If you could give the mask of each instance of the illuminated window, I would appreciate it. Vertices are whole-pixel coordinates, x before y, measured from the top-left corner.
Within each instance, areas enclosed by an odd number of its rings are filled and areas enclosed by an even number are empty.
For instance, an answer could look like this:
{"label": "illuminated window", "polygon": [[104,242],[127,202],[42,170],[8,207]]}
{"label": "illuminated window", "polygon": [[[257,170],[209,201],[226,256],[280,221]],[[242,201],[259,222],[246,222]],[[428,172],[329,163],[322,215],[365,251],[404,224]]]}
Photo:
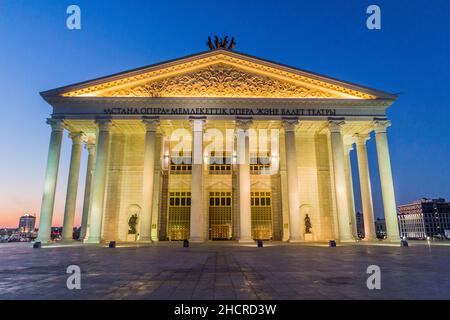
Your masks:
{"label": "illuminated window", "polygon": [[255,153],[250,155],[250,173],[254,175],[257,175],[270,174],[271,168],[271,159],[270,152],[266,152],[262,153]]}
{"label": "illuminated window", "polygon": [[231,174],[232,166],[232,158],[230,153],[221,154],[216,156],[215,152],[213,151],[210,156],[209,161],[209,173],[212,174]]}
{"label": "illuminated window", "polygon": [[171,157],[170,168],[170,173],[173,174],[191,174],[192,170],[191,157],[189,156],[184,156],[182,151],[181,151],[178,156],[173,156]]}
{"label": "illuminated window", "polygon": [[220,207],[230,207],[231,205],[231,192],[210,192],[210,207],[215,207],[213,206]]}

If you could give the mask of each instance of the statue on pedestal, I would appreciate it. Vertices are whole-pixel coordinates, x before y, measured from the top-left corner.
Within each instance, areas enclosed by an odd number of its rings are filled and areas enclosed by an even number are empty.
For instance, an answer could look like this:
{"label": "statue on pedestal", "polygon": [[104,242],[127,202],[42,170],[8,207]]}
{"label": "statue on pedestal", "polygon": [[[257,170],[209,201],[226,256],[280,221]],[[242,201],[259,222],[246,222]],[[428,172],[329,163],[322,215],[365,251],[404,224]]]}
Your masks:
{"label": "statue on pedestal", "polygon": [[311,234],[312,225],[311,222],[310,218],[308,214],[306,214],[304,219],[305,227],[305,234]]}
{"label": "statue on pedestal", "polygon": [[128,233],[129,234],[135,234],[137,233],[136,228],[137,224],[138,216],[137,214],[134,214],[130,216],[128,223],[129,228]]}

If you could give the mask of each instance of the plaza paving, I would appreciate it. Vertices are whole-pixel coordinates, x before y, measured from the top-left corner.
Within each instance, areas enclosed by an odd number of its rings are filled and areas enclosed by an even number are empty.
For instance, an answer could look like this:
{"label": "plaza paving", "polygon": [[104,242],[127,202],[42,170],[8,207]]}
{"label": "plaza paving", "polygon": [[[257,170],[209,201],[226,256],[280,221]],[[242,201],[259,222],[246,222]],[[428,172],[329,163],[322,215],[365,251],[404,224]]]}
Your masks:
{"label": "plaza paving", "polygon": [[[39,249],[32,249],[30,244],[0,244],[0,299],[229,299],[450,299],[450,246],[443,246],[419,244],[404,248],[397,246],[361,245],[349,245],[333,248],[317,245],[299,245],[276,243],[260,248],[229,243],[218,243],[193,245],[189,248],[182,248],[182,243],[160,243],[143,247],[127,246],[114,249],[95,246],[50,247]],[[81,290],[68,290],[66,286],[66,268],[70,265],[79,265],[81,269]],[[368,290],[366,284],[367,277],[366,270],[369,265],[378,265],[381,269],[381,290]]]}

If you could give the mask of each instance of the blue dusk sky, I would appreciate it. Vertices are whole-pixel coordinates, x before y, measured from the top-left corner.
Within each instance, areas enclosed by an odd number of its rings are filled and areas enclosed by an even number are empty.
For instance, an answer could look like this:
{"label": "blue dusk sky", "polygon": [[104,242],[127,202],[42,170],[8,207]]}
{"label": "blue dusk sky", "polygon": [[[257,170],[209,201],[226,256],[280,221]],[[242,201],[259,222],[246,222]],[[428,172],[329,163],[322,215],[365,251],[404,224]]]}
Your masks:
{"label": "blue dusk sky", "polygon": [[[167,1],[33,0],[0,0],[0,142],[1,146],[0,169],[0,227],[17,227],[19,215],[27,212],[39,214],[50,132],[45,120],[52,110],[38,94],[42,91],[203,51],[207,37],[214,34],[235,36],[237,51],[393,93],[404,92],[387,113],[393,124],[388,133],[397,204],[407,203],[422,197],[443,197],[450,199],[450,137],[448,124],[450,117],[450,2],[446,0],[410,1],[353,0],[331,1],[245,1],[241,0],[217,1]],[[70,144],[65,133],[63,144],[53,225],[60,225],[62,221],[70,155]],[[368,145],[374,205],[377,216],[383,215],[375,142],[372,138]],[[66,25],[66,9],[71,3],[81,7],[82,30],[67,30]],[[382,30],[366,29],[366,9],[372,3],[381,7]],[[76,222],[79,223],[83,193],[86,152],[84,151],[81,169]],[[360,210],[359,182],[355,174],[354,179],[356,207]],[[357,173],[356,158],[353,151],[352,160],[353,172]]]}

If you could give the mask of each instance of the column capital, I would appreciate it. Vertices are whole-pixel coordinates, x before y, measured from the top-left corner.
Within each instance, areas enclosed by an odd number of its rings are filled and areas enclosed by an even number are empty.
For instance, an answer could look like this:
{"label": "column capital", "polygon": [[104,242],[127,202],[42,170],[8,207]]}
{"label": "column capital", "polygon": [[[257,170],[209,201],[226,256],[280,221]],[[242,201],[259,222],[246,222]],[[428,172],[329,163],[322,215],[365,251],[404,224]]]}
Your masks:
{"label": "column capital", "polygon": [[386,119],[374,119],[374,121],[372,123],[374,127],[376,133],[385,133],[387,132],[387,128],[391,126],[391,121]]}
{"label": "column capital", "polygon": [[370,138],[370,134],[360,134],[358,133],[353,136],[355,139],[355,143],[358,145],[364,145]]}
{"label": "column capital", "polygon": [[85,149],[87,149],[89,154],[93,153],[95,150],[96,144],[94,139],[90,139],[88,138],[85,142]]}
{"label": "column capital", "polygon": [[189,117],[189,121],[192,128],[194,132],[198,132],[198,131],[202,132],[203,130],[203,128],[206,122],[206,117]]}
{"label": "column capital", "polygon": [[341,132],[341,128],[345,123],[346,122],[342,119],[329,119],[328,122],[328,127],[331,133],[339,133]]}
{"label": "column capital", "polygon": [[347,155],[354,149],[353,144],[348,144],[344,145],[344,150]]}
{"label": "column capital", "polygon": [[98,117],[94,120],[97,125],[100,131],[109,131],[112,125],[112,118],[110,117]]}
{"label": "column capital", "polygon": [[73,144],[82,144],[83,140],[85,137],[83,132],[70,132],[69,134],[69,138],[72,140]]}
{"label": "column capital", "polygon": [[246,131],[249,129],[253,122],[253,118],[251,117],[237,117],[235,122],[236,126],[237,129],[241,130]]}
{"label": "column capital", "polygon": [[159,117],[145,116],[143,116],[142,119],[143,124],[145,125],[147,133],[148,132],[156,132],[160,121]]}
{"label": "column capital", "polygon": [[65,127],[64,119],[62,118],[48,118],[46,121],[46,123],[50,125],[52,129],[52,131],[63,131]]}
{"label": "column capital", "polygon": [[282,123],[283,127],[286,132],[291,132],[295,131],[297,126],[299,123],[299,119],[295,117],[291,117],[293,118],[284,118],[282,119]]}

